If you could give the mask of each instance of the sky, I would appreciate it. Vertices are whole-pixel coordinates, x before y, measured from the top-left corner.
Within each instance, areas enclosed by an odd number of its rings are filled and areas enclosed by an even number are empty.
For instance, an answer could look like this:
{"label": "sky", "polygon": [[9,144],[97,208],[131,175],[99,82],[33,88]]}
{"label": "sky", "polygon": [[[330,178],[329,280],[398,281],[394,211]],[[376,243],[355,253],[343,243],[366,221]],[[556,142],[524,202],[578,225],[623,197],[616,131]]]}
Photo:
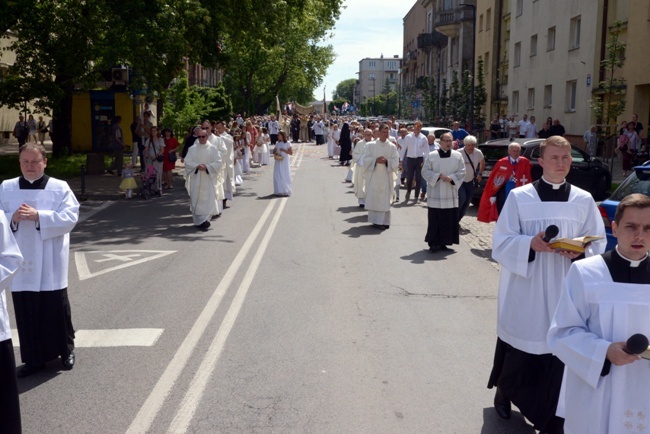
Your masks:
{"label": "sky", "polygon": [[336,56],[335,61],[328,69],[321,85],[315,91],[314,96],[316,100],[322,100],[324,87],[328,102],[332,100],[332,93],[340,82],[347,79],[359,77],[354,73],[359,71],[359,61],[364,58],[378,58],[382,54],[387,58],[398,54],[401,59],[403,52],[403,18],[415,3],[415,0],[345,0],[339,19],[331,33],[332,37],[324,41],[324,45],[332,45]]}

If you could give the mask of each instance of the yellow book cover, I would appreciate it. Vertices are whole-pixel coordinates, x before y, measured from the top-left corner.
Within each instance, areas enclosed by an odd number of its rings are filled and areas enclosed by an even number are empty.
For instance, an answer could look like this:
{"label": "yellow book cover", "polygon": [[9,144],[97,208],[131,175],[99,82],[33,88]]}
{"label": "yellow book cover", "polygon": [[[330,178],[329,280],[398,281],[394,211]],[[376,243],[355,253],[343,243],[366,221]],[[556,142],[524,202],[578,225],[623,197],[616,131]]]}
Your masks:
{"label": "yellow book cover", "polygon": [[583,236],[585,237],[569,238],[561,238],[557,239],[550,243],[550,247],[556,250],[563,250],[576,252],[583,253],[586,246],[590,243],[597,240],[605,238],[601,236]]}

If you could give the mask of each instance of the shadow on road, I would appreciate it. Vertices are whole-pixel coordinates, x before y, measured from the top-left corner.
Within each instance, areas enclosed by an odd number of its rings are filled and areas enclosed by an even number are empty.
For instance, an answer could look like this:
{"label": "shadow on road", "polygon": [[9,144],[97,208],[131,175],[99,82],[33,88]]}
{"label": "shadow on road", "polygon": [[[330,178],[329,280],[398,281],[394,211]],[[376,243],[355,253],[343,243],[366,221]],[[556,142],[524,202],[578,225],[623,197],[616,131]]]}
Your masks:
{"label": "shadow on road", "polygon": [[339,207],[336,212],[344,213],[344,214],[356,212],[365,212],[365,209],[359,206],[349,206],[345,207]]}
{"label": "shadow on road", "polygon": [[367,221],[367,216],[365,215],[357,215],[344,220],[347,222],[352,223],[366,223]]}
{"label": "shadow on road", "polygon": [[456,253],[456,251],[450,248],[450,250],[443,250],[435,252],[432,252],[427,249],[420,250],[409,255],[400,257],[400,259],[410,261],[415,264],[422,264],[428,261],[446,260],[447,257]]}
{"label": "shadow on road", "polygon": [[484,421],[483,426],[480,432],[482,434],[535,434],[536,430],[532,426],[527,423],[525,419],[520,413],[513,410],[511,418],[507,420],[500,419],[495,412],[493,407],[483,409],[483,417]]}
{"label": "shadow on road", "polygon": [[371,225],[367,225],[365,226],[361,226],[353,227],[347,230],[342,232],[343,235],[346,235],[352,238],[358,238],[362,236],[371,235],[380,235],[383,231],[383,230],[376,228]]}

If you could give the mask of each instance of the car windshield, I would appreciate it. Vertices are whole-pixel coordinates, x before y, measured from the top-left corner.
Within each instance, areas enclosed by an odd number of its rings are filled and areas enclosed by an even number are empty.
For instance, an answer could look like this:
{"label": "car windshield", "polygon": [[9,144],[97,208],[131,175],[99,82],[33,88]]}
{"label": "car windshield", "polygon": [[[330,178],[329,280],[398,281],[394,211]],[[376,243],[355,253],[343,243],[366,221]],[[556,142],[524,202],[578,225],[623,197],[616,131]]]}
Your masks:
{"label": "car windshield", "polygon": [[620,185],[610,197],[609,199],[615,201],[621,201],[625,197],[631,194],[636,193],[641,193],[650,196],[650,179],[645,180],[641,180],[637,177],[636,173],[633,173]]}

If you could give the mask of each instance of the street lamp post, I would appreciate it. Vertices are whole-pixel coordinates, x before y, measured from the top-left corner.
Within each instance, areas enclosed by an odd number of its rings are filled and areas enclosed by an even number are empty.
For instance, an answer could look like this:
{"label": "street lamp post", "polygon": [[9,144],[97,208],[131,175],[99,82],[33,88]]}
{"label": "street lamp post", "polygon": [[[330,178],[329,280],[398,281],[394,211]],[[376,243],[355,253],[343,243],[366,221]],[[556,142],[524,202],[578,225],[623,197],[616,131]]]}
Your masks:
{"label": "street lamp post", "polygon": [[474,129],[474,108],[475,86],[475,48],[476,40],[475,42],[476,34],[476,5],[472,4],[462,3],[458,5],[463,8],[468,8],[472,9],[472,43],[471,66],[472,75],[471,79],[470,102],[470,128],[473,133]]}

